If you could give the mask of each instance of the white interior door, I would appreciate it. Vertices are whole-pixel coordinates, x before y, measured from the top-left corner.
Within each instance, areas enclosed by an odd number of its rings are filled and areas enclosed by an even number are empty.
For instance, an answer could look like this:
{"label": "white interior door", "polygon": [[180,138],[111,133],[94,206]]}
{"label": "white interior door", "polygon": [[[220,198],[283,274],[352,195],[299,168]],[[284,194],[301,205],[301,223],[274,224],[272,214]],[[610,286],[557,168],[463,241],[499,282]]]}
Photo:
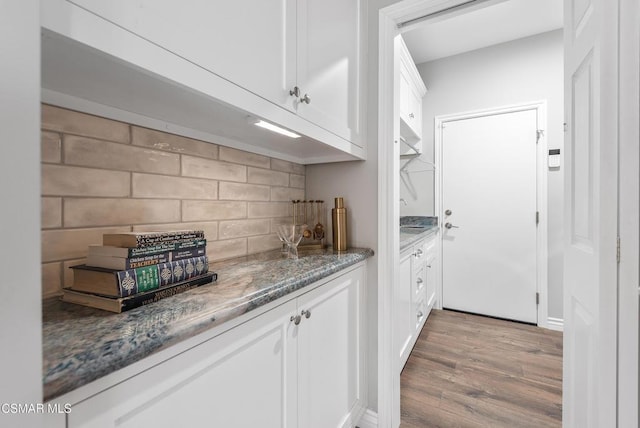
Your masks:
{"label": "white interior door", "polygon": [[537,289],[536,172],[537,166],[536,155],[537,109],[529,109],[444,122],[442,133],[442,159],[443,241],[443,307],[533,323],[537,322],[536,293]]}
{"label": "white interior door", "polygon": [[616,271],[617,187],[617,65],[618,1],[605,0],[566,0],[564,13],[565,27],[565,96],[567,131],[565,141],[565,198],[564,293],[564,337],[563,424],[567,427],[616,427],[616,311],[617,275]]}

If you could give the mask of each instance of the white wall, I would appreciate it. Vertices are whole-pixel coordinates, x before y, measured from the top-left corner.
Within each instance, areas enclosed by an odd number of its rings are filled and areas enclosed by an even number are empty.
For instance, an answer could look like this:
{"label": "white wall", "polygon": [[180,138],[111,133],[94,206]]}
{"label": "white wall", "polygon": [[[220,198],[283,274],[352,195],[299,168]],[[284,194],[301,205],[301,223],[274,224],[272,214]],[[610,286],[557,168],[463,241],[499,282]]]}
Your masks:
{"label": "white wall", "polygon": [[[41,297],[40,258],[40,140],[39,136],[40,108],[40,38],[38,1],[9,0],[3,1],[0,16],[0,56],[2,63],[0,70],[0,141],[2,145],[0,160],[0,197],[2,208],[0,212],[0,235],[2,239],[0,254],[2,277],[0,285],[0,403],[36,404],[42,402]],[[42,422],[38,414],[7,414],[0,411],[0,426],[39,426]]]}
{"label": "white wall", "polygon": [[[418,69],[428,89],[423,105],[424,159],[433,161],[434,116],[450,114],[541,100],[547,100],[548,110],[547,127],[548,149],[560,148],[563,154],[563,119],[564,115],[563,80],[563,44],[562,31],[558,30],[418,65]],[[548,317],[562,318],[562,291],[563,261],[562,254],[563,214],[563,169],[548,170],[548,245],[549,249],[548,272]],[[401,215],[431,215],[433,211],[433,172],[411,174],[411,178],[419,192],[418,198],[413,198],[405,186],[401,184],[401,197],[408,201],[408,207],[401,206]]]}

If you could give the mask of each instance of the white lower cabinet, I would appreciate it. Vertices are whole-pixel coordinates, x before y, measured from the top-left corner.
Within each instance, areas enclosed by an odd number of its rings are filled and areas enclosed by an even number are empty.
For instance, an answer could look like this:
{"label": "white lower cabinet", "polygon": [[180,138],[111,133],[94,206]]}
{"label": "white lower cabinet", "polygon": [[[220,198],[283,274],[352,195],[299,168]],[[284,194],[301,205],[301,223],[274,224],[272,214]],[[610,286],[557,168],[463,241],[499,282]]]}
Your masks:
{"label": "white lower cabinet", "polygon": [[362,314],[360,301],[364,283],[363,265],[226,332],[146,370],[73,406],[68,416],[68,428],[92,427],[162,427],[307,428],[352,427],[366,406],[362,394],[364,390],[362,339]]}
{"label": "white lower cabinet", "polygon": [[394,288],[394,298],[395,343],[395,347],[399,360],[399,367],[401,371],[411,351],[413,344],[413,339],[415,331],[412,314],[413,291],[412,270],[412,260],[414,253],[412,249],[409,251],[401,254],[400,265],[400,276],[399,281]]}
{"label": "white lower cabinet", "polygon": [[427,313],[435,306],[436,302],[437,278],[438,260],[435,238],[425,244],[426,264],[425,268],[426,282],[425,290],[426,296],[426,301],[425,301]]}
{"label": "white lower cabinet", "polygon": [[298,392],[299,428],[353,427],[363,405],[362,388],[363,368],[362,315],[359,303],[361,299],[362,287],[362,275],[353,273],[334,280],[329,291],[324,287],[301,296],[298,300],[298,309],[302,318],[298,331]]}
{"label": "white lower cabinet", "polygon": [[432,235],[419,241],[400,254],[399,281],[394,288],[394,347],[398,356],[399,371],[402,370],[429,315],[436,302],[437,276],[437,265],[436,236]]}

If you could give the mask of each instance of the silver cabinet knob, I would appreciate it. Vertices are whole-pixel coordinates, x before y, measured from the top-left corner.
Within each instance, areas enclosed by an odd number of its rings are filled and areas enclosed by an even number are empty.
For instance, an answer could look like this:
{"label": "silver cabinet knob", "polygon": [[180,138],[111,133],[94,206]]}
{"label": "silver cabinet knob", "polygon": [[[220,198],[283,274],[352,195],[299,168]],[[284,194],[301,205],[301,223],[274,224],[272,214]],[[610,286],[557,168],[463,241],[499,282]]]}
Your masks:
{"label": "silver cabinet knob", "polygon": [[310,104],[311,100],[311,98],[307,95],[309,94],[305,94],[301,99],[300,97],[300,102],[303,103]]}
{"label": "silver cabinet knob", "polygon": [[414,118],[415,117],[413,113],[410,113],[409,116],[410,118]]}
{"label": "silver cabinet knob", "polygon": [[294,315],[296,316],[291,316],[290,321],[294,322],[295,325],[299,325],[301,321],[301,316],[299,315]]}
{"label": "silver cabinet knob", "polygon": [[459,228],[459,226],[455,226],[448,222],[443,226],[446,226],[444,227],[448,229],[455,228]]}
{"label": "silver cabinet knob", "polygon": [[290,96],[295,96],[296,98],[299,97],[300,93],[300,91],[299,87],[296,86],[293,88],[294,89],[289,91]]}
{"label": "silver cabinet knob", "polygon": [[423,315],[422,311],[418,311],[417,314],[417,318],[421,318]]}
{"label": "silver cabinet knob", "polygon": [[416,281],[418,284],[422,284],[423,283],[423,279],[419,277],[418,277]]}
{"label": "silver cabinet knob", "polygon": [[305,316],[305,318],[309,319],[311,315],[311,312],[308,310],[302,310],[301,315],[304,316]]}
{"label": "silver cabinet knob", "polygon": [[452,213],[453,212],[449,209],[447,209],[444,213],[445,215],[450,216]]}
{"label": "silver cabinet knob", "polygon": [[421,249],[419,249],[415,252],[414,256],[418,258],[422,256],[423,252]]}

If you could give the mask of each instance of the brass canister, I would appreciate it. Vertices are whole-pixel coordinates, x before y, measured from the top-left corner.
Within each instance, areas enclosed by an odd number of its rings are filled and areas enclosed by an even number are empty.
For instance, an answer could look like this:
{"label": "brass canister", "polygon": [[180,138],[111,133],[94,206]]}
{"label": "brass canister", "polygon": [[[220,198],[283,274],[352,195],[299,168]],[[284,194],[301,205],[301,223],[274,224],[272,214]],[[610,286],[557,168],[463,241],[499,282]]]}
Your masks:
{"label": "brass canister", "polygon": [[347,232],[346,213],[346,209],[344,206],[344,201],[342,197],[337,197],[335,200],[335,207],[332,211],[333,249],[337,251],[347,251]]}

